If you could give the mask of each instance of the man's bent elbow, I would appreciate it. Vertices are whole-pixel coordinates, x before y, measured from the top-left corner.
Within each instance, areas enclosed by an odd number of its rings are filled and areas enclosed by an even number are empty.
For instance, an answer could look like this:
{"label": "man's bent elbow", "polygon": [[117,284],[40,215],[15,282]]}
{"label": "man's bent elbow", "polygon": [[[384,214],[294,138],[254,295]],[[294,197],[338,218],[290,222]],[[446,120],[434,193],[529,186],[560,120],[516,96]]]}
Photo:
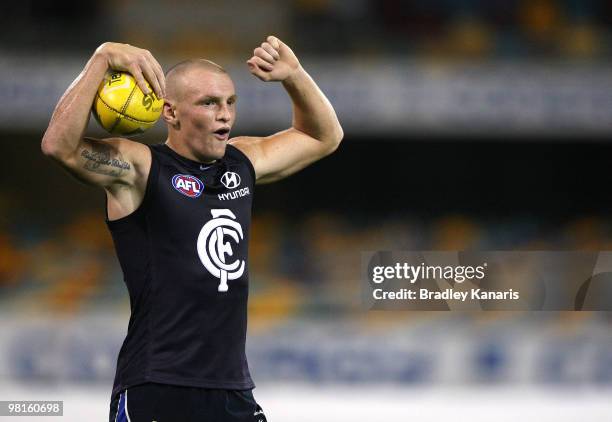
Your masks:
{"label": "man's bent elbow", "polygon": [[54,145],[53,141],[49,140],[47,137],[43,137],[42,141],[41,142],[41,150],[44,155],[48,157],[53,157],[58,154],[57,153],[57,149]]}
{"label": "man's bent elbow", "polygon": [[329,138],[327,142],[328,146],[329,145],[327,153],[327,156],[337,150],[340,144],[344,137],[344,133],[342,128],[339,124],[334,131],[334,132]]}
{"label": "man's bent elbow", "polygon": [[339,125],[338,124],[336,131],[335,137],[336,143],[336,149],[344,138],[344,132],[341,126]]}
{"label": "man's bent elbow", "polygon": [[44,155],[50,158],[52,158],[58,161],[63,161],[66,155],[67,155],[65,149],[61,147],[61,146],[57,139],[53,139],[45,134],[41,142],[41,150]]}

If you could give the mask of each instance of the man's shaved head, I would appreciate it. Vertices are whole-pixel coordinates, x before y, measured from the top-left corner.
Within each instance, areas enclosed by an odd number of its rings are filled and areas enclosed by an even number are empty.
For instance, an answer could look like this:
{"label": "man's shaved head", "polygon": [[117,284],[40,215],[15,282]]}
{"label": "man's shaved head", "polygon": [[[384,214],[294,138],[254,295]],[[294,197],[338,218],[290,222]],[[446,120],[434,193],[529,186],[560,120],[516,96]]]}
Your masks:
{"label": "man's shaved head", "polygon": [[186,157],[202,162],[208,162],[223,157],[236,114],[236,99],[235,88],[230,77],[222,67],[208,60],[202,59],[192,59],[181,62],[169,69],[166,73],[166,94],[162,114],[168,126],[168,142],[175,150]]}
{"label": "man's shaved head", "polygon": [[182,89],[183,85],[183,79],[188,72],[194,69],[199,69],[221,74],[227,74],[226,70],[219,65],[209,60],[199,58],[201,59],[191,59],[180,62],[170,68],[166,73],[166,96],[171,100],[181,100],[183,93]]}

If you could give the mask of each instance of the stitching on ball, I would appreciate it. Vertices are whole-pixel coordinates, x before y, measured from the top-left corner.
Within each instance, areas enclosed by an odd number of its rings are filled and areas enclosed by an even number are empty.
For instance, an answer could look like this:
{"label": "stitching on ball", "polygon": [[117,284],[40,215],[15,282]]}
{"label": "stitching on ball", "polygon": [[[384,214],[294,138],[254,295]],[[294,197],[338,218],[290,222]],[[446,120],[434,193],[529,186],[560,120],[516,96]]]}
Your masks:
{"label": "stitching on ball", "polygon": [[126,110],[132,98],[137,87],[137,85],[135,84],[128,97],[122,108],[121,112],[119,113],[124,114],[125,114],[125,110]]}
{"label": "stitching on ball", "polygon": [[108,109],[117,113],[121,114],[123,118],[138,123],[154,123],[158,120],[154,120],[150,121],[136,119],[130,116],[124,114],[107,104],[99,95],[100,94],[96,94],[101,103]]}

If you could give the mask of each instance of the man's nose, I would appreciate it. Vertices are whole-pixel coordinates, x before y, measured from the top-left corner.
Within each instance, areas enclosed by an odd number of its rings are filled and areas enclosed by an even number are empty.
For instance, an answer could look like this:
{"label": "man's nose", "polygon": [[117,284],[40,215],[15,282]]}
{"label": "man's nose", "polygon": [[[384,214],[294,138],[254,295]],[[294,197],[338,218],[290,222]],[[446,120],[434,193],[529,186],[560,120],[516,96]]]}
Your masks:
{"label": "man's nose", "polygon": [[219,112],[217,116],[217,119],[224,122],[228,122],[231,118],[231,114],[228,105],[227,106],[226,104],[221,106]]}

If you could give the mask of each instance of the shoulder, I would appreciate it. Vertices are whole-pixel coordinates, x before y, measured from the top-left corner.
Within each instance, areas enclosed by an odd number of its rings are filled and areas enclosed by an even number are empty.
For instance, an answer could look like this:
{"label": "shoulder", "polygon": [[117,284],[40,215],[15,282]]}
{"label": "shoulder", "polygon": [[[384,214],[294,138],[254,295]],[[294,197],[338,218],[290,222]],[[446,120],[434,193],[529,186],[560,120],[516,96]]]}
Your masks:
{"label": "shoulder", "polygon": [[235,148],[245,155],[252,161],[255,159],[258,152],[259,144],[262,138],[249,136],[241,136],[233,138],[228,141],[228,145]]}
{"label": "shoulder", "polygon": [[230,139],[228,145],[234,147],[247,157],[255,170],[265,160],[265,151],[264,147],[265,141],[268,137],[241,136]]}
{"label": "shoulder", "polygon": [[255,164],[256,156],[254,142],[256,142],[256,138],[252,137],[237,137],[231,139],[228,143],[226,151],[226,156],[245,163],[248,167],[250,173],[254,181],[256,180]]}
{"label": "shoulder", "polygon": [[101,139],[100,143],[107,146],[106,149],[111,149],[134,165],[135,168],[146,167],[150,166],[152,156],[150,147],[143,143],[134,141],[126,138],[116,137]]}
{"label": "shoulder", "polygon": [[[96,140],[91,138],[84,138],[90,141],[85,144],[85,147],[81,153],[83,157],[98,163],[108,162],[110,166],[122,166],[127,170],[119,183],[121,185],[127,185],[141,188],[146,181],[150,171],[152,160],[152,152],[148,145],[125,138],[117,137]],[[90,157],[86,157],[89,153]]]}

